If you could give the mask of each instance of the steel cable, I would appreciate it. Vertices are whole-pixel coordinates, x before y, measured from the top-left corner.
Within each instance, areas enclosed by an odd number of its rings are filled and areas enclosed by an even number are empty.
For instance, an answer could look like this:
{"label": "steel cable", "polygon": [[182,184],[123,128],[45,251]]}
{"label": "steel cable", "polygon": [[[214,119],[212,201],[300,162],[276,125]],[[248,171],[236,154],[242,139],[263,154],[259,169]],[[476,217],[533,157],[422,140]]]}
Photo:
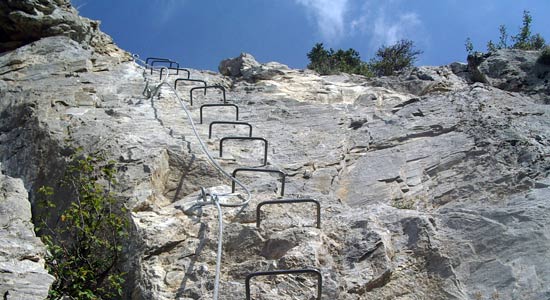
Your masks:
{"label": "steel cable", "polygon": [[[215,278],[214,283],[213,299],[218,300],[219,294],[220,277],[221,271],[221,261],[223,250],[223,214],[222,207],[243,207],[249,204],[251,197],[251,192],[247,187],[234,177],[223,169],[211,155],[199,134],[190,112],[184,102],[173,87],[166,82],[169,76],[168,68],[164,67],[159,70],[166,69],[166,77],[148,94],[149,98],[153,99],[158,93],[163,85],[168,85],[169,89],[174,93],[186,115],[195,136],[199,142],[202,151],[207,157],[209,162],[223,175],[228,178],[233,182],[239,185],[246,193],[246,199],[241,203],[226,203],[220,202],[219,197],[220,195],[214,193],[210,194],[211,201],[206,201],[207,194],[202,186],[201,188],[201,195],[204,201],[199,205],[207,205],[212,204],[217,207],[218,215],[218,240],[216,260]],[[146,71],[148,64],[144,61],[139,59],[139,56],[133,55],[134,61],[137,60],[141,61],[145,66]],[[225,194],[221,196],[234,195],[232,194]],[[149,85],[149,79],[146,84]],[[143,67],[138,64],[139,67]]]}
{"label": "steel cable", "polygon": [[[210,164],[214,167],[223,175],[240,186],[244,190],[247,196],[244,202],[238,203],[225,203],[220,201],[220,205],[223,207],[239,207],[248,205],[250,201],[251,197],[251,193],[249,189],[242,183],[237,179],[223,169],[215,159],[213,158],[204,142],[200,136],[198,132],[195,124],[192,118],[191,114],[186,105],[183,99],[178,95],[176,91],[167,81],[168,75],[151,91],[150,98],[156,96],[160,90],[163,85],[167,85],[169,89],[174,93],[186,115],[189,123],[195,136],[199,142],[202,151],[207,157]],[[233,195],[231,194],[218,195],[218,196]],[[144,61],[137,58],[142,62],[147,66]]]}

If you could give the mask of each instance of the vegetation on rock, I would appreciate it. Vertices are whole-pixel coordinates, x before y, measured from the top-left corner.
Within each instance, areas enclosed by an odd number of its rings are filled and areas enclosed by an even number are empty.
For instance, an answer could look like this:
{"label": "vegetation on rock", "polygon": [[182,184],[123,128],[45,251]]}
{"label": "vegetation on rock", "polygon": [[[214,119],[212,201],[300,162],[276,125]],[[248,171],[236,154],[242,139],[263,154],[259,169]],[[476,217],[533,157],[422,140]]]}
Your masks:
{"label": "vegetation on rock", "polygon": [[[544,48],[546,44],[545,39],[538,33],[532,34],[531,29],[532,18],[529,11],[525,10],[523,14],[522,26],[516,35],[510,36],[507,31],[505,25],[499,25],[499,41],[496,43],[491,40],[487,43],[487,52],[493,52],[500,49],[509,49],[532,50],[539,50]],[[465,43],[467,53],[470,55],[474,53],[474,47],[470,38],[468,37]]]}
{"label": "vegetation on rock", "polygon": [[550,66],[550,46],[547,46],[543,48],[537,62],[541,64]]}
{"label": "vegetation on rock", "polygon": [[57,278],[50,291],[49,299],[57,299],[68,296],[78,299],[109,299],[120,298],[124,281],[124,273],[117,269],[122,249],[122,242],[127,235],[128,220],[122,215],[126,212],[123,207],[118,207],[112,190],[116,182],[115,177],[116,171],[113,162],[108,162],[100,155],[83,155],[78,150],[72,157],[57,190],[48,186],[41,187],[39,191],[41,198],[39,203],[50,209],[55,209],[57,203],[66,203],[65,199],[53,199],[60,194],[59,190],[69,190],[72,198],[66,209],[60,212],[56,224],[51,225],[47,215],[40,220],[38,230],[49,252],[46,262],[48,271]]}
{"label": "vegetation on rock", "polygon": [[370,61],[369,66],[373,73],[379,76],[389,76],[394,74],[395,72],[412,67],[417,58],[422,52],[422,51],[415,49],[413,41],[409,40],[401,40],[392,46],[383,46],[377,50],[375,58]]}
{"label": "vegetation on rock", "polygon": [[307,67],[318,72],[320,75],[326,75],[335,74],[339,72],[344,72],[354,74],[364,74],[366,67],[365,63],[361,61],[360,54],[355,50],[351,48],[345,51],[341,49],[336,51],[331,48],[329,50],[325,49],[322,43],[317,43],[307,55],[310,62]]}
{"label": "vegetation on rock", "polygon": [[322,43],[317,43],[307,55],[310,62],[307,67],[318,72],[320,75],[328,75],[340,72],[363,75],[368,77],[377,76],[388,76],[404,69],[412,67],[417,57],[423,51],[415,50],[413,41],[407,40],[402,40],[395,44],[390,46],[382,46],[377,50],[375,58],[371,59],[368,63],[361,60],[359,52],[351,48],[345,51],[341,49],[335,51],[333,48],[325,49]]}

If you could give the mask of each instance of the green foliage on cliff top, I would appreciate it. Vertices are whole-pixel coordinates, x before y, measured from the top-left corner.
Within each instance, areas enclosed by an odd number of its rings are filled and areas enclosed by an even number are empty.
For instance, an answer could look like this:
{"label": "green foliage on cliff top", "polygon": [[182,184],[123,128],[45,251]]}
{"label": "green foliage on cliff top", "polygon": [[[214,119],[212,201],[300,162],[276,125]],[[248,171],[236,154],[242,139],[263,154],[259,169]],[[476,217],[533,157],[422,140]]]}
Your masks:
{"label": "green foliage on cliff top", "polygon": [[[540,50],[544,48],[546,44],[545,39],[538,33],[532,34],[531,25],[533,20],[529,11],[525,10],[523,13],[522,24],[517,34],[510,36],[505,25],[499,25],[499,41],[496,43],[491,40],[487,42],[487,51],[493,52],[499,49],[509,49],[532,50]],[[473,54],[474,48],[470,38],[467,38],[466,43],[466,50],[468,54]]]}
{"label": "green foliage on cliff top", "polygon": [[392,75],[396,72],[412,67],[417,58],[422,52],[422,51],[415,49],[413,41],[407,40],[401,40],[392,46],[383,46],[377,50],[375,58],[370,61],[370,68],[375,75],[382,76],[388,76]]}
{"label": "green foliage on cliff top", "polygon": [[368,77],[377,76],[386,76],[393,75],[394,73],[413,66],[414,62],[422,52],[414,49],[414,43],[409,40],[402,40],[391,46],[383,46],[378,49],[375,57],[368,62],[362,62],[359,52],[351,48],[345,51],[341,49],[335,51],[334,49],[325,49],[322,43],[317,43],[307,55],[310,62],[307,67],[318,72],[319,74],[324,75],[336,74],[340,72],[363,75]]}
{"label": "green foliage on cliff top", "polygon": [[361,61],[359,53],[355,50],[351,48],[345,51],[341,49],[336,51],[333,49],[325,49],[322,43],[317,43],[307,55],[310,62],[307,67],[318,72],[319,74],[324,75],[336,74],[339,72],[344,72],[354,74],[363,74],[364,63]]}

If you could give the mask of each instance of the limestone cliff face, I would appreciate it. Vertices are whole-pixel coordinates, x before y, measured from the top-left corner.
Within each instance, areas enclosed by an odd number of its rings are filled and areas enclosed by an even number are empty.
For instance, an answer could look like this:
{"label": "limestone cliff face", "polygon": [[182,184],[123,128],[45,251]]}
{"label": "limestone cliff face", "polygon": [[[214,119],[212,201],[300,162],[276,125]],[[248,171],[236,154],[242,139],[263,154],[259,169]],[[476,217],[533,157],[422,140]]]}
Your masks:
{"label": "limestone cliff face", "polygon": [[92,20],[79,16],[77,11],[71,5],[69,0],[5,0],[0,3],[0,52],[13,49],[48,36],[66,36],[80,43],[86,47],[92,47],[97,53],[128,59],[129,55],[117,47],[109,36],[99,30],[100,22]]}
{"label": "limestone cliff face", "polygon": [[[468,66],[460,64],[438,67],[420,67],[398,77],[370,79],[352,75],[320,76],[310,70],[294,70],[278,63],[259,64],[249,54],[223,63],[229,76],[191,69],[191,77],[226,87],[228,101],[239,106],[239,119],[253,125],[253,135],[268,139],[268,166],[286,172],[285,198],[315,198],[321,202],[321,229],[315,228],[314,208],[308,204],[264,207],[259,228],[255,225],[257,203],[277,198],[281,191],[277,176],[246,174],[238,175],[253,192],[251,204],[243,209],[224,209],[223,256],[220,299],[244,299],[244,278],[249,272],[314,267],[323,273],[323,299],[547,299],[550,295],[550,188],[550,119],[546,96],[528,87],[548,87],[545,77],[514,90],[506,89],[497,82],[473,83]],[[165,84],[153,98],[146,91],[159,84],[158,73],[151,75],[136,63],[101,53],[84,41],[61,35],[40,38],[0,56],[0,163],[5,176],[21,178],[33,201],[36,189],[43,184],[55,184],[72,147],[82,147],[87,151],[103,150],[117,163],[120,186],[118,196],[131,209],[132,237],[127,246],[124,268],[129,272],[125,299],[211,299],[217,246],[217,215],[214,206],[195,208],[201,185],[212,191],[231,191],[230,183],[209,165],[172,90]],[[254,299],[309,299],[315,292],[315,278],[304,276],[294,280],[262,278],[253,281]],[[213,156],[218,157],[220,137],[245,133],[242,127],[215,126],[211,140],[207,138],[210,121],[235,119],[233,109],[205,109],[198,130]],[[225,143],[223,158],[217,159],[226,171],[262,164],[263,149],[259,143]],[[197,123],[202,103],[220,103],[221,95],[213,90],[204,95],[196,91],[190,112]],[[523,73],[513,71],[519,64],[506,64],[508,52],[496,52],[484,61],[498,61],[512,71],[501,74],[500,80]],[[187,102],[191,85],[179,82],[176,92]],[[525,62],[544,73],[545,69],[526,54]],[[19,256],[0,250],[0,263]],[[14,268],[24,268],[25,260],[11,260]],[[489,69],[479,65],[478,70],[491,80]],[[57,2],[40,1],[40,5],[61,5]],[[20,242],[35,245],[34,237]],[[168,80],[171,86],[178,76],[173,75]],[[15,273],[3,272],[1,279]],[[1,291],[9,290],[0,281]]]}
{"label": "limestone cliff face", "polygon": [[0,173],[0,225],[2,229],[0,233],[0,285],[0,295],[5,299],[45,299],[50,285],[55,279],[44,270],[44,247],[40,240],[35,236],[34,227],[31,221],[30,205],[27,192],[21,180],[12,178]]}
{"label": "limestone cliff face", "polygon": [[473,81],[479,81],[506,91],[515,92],[520,92],[528,95],[537,101],[545,104],[549,104],[550,94],[550,66],[543,64],[538,61],[540,51],[525,51],[514,49],[504,49],[498,50],[494,53],[481,54],[477,53],[468,57],[468,66],[472,74],[477,74],[477,76],[472,76]]}

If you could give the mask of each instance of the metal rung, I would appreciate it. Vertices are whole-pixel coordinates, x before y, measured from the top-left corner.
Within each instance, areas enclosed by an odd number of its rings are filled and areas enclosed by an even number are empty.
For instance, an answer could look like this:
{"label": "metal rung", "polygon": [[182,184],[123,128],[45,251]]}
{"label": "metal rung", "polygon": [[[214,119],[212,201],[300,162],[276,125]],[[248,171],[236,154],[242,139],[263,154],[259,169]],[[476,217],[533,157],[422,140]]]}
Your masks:
{"label": "metal rung", "polygon": [[289,274],[300,274],[307,273],[316,275],[318,283],[317,286],[317,295],[316,299],[321,300],[322,292],[322,275],[319,270],[313,269],[297,269],[293,270],[280,270],[259,272],[252,273],[246,276],[245,282],[246,296],[246,300],[251,300],[250,281],[253,277],[264,276],[282,275]]}
{"label": "metal rung", "polygon": [[237,105],[233,104],[203,104],[205,105],[201,105],[200,110],[199,124],[202,124],[203,120],[203,108],[208,107],[234,107],[236,112],[236,119],[238,122],[239,118],[239,109]]}
{"label": "metal rung", "polygon": [[147,58],[151,60],[145,63],[148,63],[150,67],[153,67],[155,62],[160,62],[171,63],[171,65],[176,62],[170,59],[164,58]]}
{"label": "metal rung", "polygon": [[145,63],[146,63],[146,67],[149,66],[149,62],[152,60],[166,61],[170,61],[171,60],[167,58],[151,57],[147,57]]}
{"label": "metal rung", "polygon": [[[212,135],[212,131],[213,125],[218,124],[237,125],[241,125],[248,126],[249,128],[249,137],[252,137],[252,126],[250,123],[244,122],[226,121],[214,121],[210,123],[209,128],[209,133],[208,138],[210,139]],[[202,120],[201,118],[201,122],[202,124]]]}
{"label": "metal rung", "polygon": [[214,86],[196,87],[192,88],[190,91],[190,104],[192,107],[193,103],[193,91],[199,89],[205,89],[203,90],[210,89],[219,89],[222,91],[223,97],[223,102],[226,103],[227,103],[226,96],[226,91],[224,87],[220,85],[212,85]]}
{"label": "metal rung", "polygon": [[149,57],[151,58],[147,58],[146,63],[150,68],[152,66],[152,62],[174,62],[170,59],[166,58],[161,58]]}
{"label": "metal rung", "polygon": [[170,60],[166,59],[162,59],[164,60],[152,60],[151,63],[151,75],[153,74],[154,68],[154,64],[157,63],[170,63],[169,68],[173,68],[173,64],[175,64],[177,69],[178,68],[181,66],[175,61]]}
{"label": "metal rung", "polygon": [[[273,169],[268,169],[248,168],[238,168],[233,171],[232,175],[235,179],[238,172],[255,172],[272,173],[276,173],[280,175],[281,179],[281,196],[284,196],[285,184],[286,178],[286,174],[283,172],[279,170]],[[232,193],[236,192],[235,191],[235,181],[232,181]]]}
{"label": "metal rung", "polygon": [[169,63],[169,66],[167,67],[171,68],[173,67],[173,64],[175,64],[178,69],[179,67],[179,63],[176,62],[171,60],[152,60],[151,63],[151,75],[153,74],[154,68],[154,64],[157,63]]}
{"label": "metal rung", "polygon": [[234,136],[230,137],[223,137],[220,141],[220,157],[223,157],[223,142],[227,140],[259,140],[264,142],[264,161],[262,166],[266,166],[267,164],[267,158],[268,142],[266,139],[259,137],[237,137]]}
{"label": "metal rung", "polygon": [[[188,69],[176,67],[177,68],[169,67],[166,69],[171,70],[176,70],[176,74],[174,75],[179,75],[179,71],[185,71],[187,74],[187,79],[191,78],[190,77],[190,71]],[[162,76],[163,74],[164,68],[160,70],[160,73],[159,80],[162,80]],[[167,73],[169,72],[168,70]]]}
{"label": "metal rung", "polygon": [[256,210],[256,226],[260,228],[261,217],[260,219],[261,208],[262,206],[267,205],[275,204],[298,203],[315,203],[317,211],[317,228],[321,229],[321,213],[320,202],[317,200],[309,198],[305,198],[307,199],[284,199],[278,200],[264,201],[259,203]]}
{"label": "metal rung", "polygon": [[[175,80],[174,85],[174,90],[175,88],[176,90],[178,81],[182,81],[197,82],[202,82],[204,85],[205,88],[207,86],[207,82],[203,80],[195,79],[189,79],[189,75],[188,73],[188,78],[179,78]],[[206,88],[204,91],[204,95],[206,95]]]}

